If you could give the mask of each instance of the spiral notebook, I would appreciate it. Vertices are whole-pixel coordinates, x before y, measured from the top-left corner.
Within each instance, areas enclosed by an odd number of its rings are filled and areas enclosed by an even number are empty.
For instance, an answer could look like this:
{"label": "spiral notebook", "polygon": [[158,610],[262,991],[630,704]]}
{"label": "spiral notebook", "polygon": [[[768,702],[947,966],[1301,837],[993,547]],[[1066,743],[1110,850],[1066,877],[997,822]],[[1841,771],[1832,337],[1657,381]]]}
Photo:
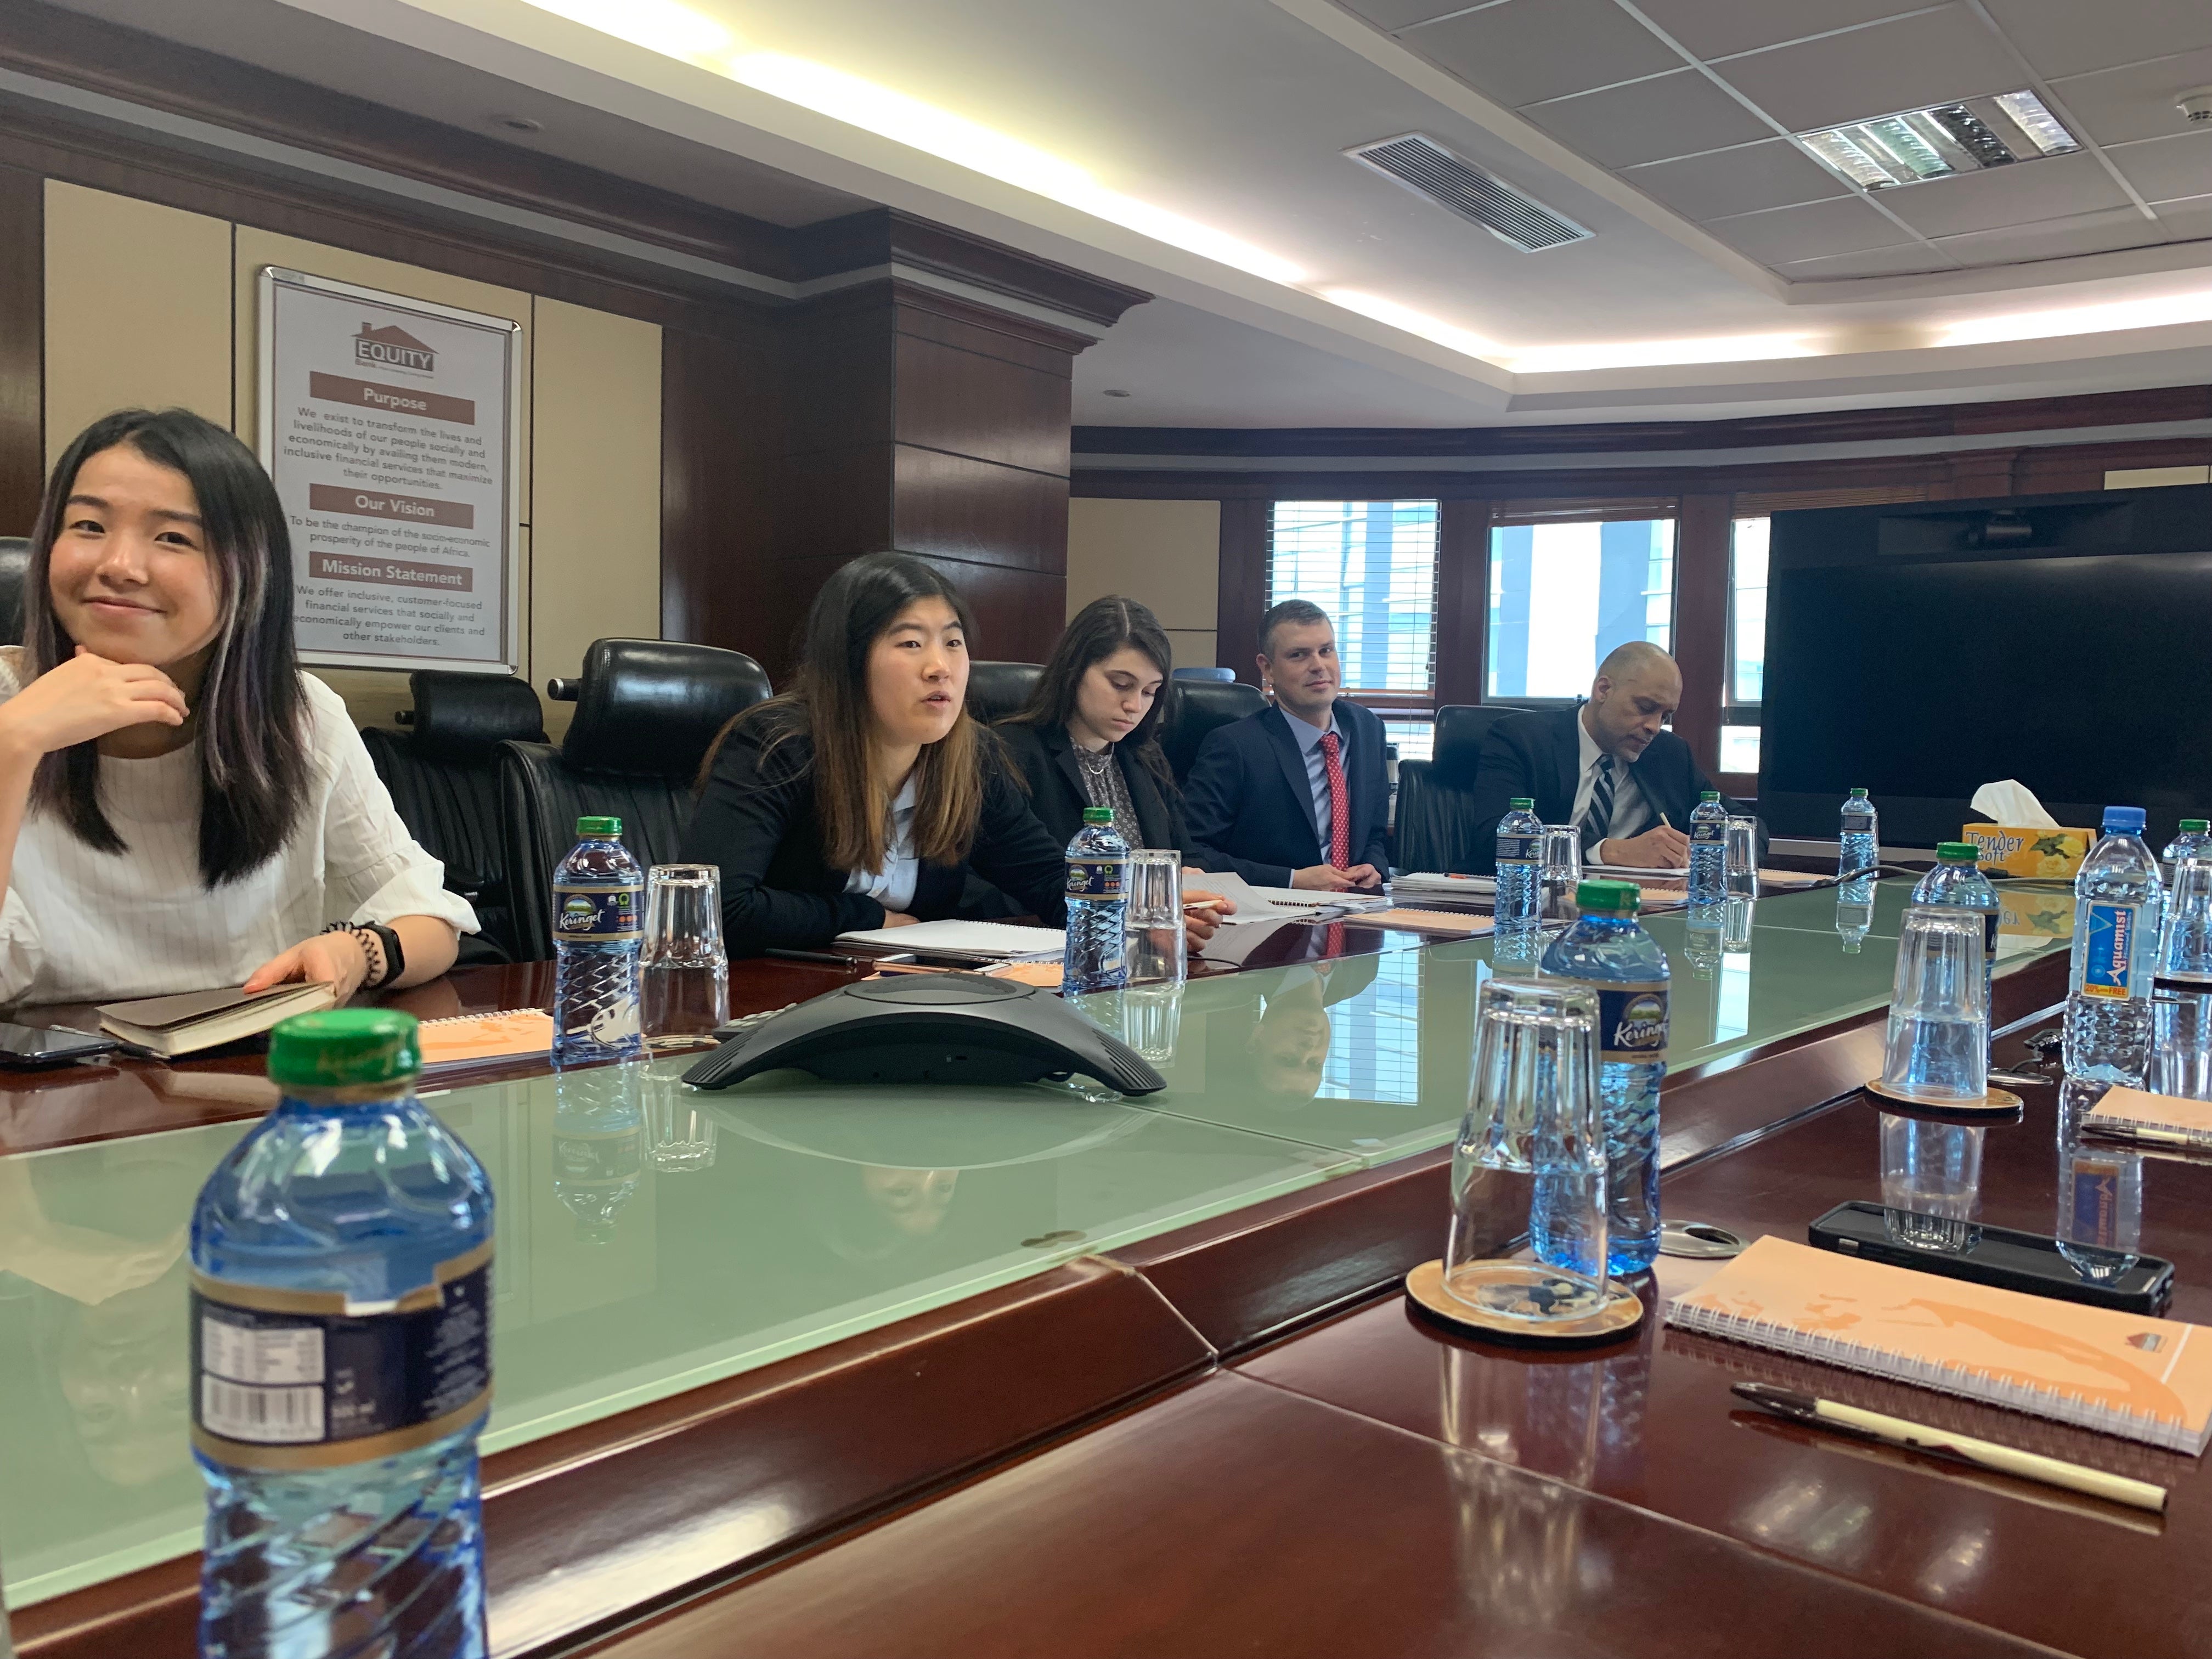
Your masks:
{"label": "spiral notebook", "polygon": [[425,1021],[419,1027],[419,1041],[424,1069],[483,1065],[550,1054],[555,1030],[550,1015],[540,1008],[526,1008]]}
{"label": "spiral notebook", "polygon": [[2212,1151],[2212,1103],[2150,1092],[2125,1086],[2116,1086],[2106,1091],[2083,1121],[2083,1127],[2121,1138]]}
{"label": "spiral notebook", "polygon": [[2069,1303],[1932,1275],[1765,1237],[1667,1309],[1669,1325],[1962,1396],[2198,1455],[2212,1438],[2212,1332],[2182,1322]]}

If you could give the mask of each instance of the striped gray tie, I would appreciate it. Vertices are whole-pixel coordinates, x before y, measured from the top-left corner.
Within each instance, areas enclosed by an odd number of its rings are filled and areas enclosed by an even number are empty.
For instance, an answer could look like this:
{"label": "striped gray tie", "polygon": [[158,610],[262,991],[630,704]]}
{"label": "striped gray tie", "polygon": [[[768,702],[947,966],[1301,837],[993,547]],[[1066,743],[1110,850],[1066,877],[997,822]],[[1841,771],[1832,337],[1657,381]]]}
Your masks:
{"label": "striped gray tie", "polygon": [[1613,757],[1605,754],[1599,759],[1592,797],[1582,826],[1582,843],[1586,852],[1593,851],[1608,835],[1611,824],[1615,788]]}

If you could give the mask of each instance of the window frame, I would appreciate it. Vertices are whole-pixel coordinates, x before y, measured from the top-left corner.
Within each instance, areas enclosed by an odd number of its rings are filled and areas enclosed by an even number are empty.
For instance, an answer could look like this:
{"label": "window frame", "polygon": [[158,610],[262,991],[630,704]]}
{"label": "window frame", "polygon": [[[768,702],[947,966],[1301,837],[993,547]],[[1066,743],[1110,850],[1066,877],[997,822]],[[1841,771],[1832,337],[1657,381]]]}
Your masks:
{"label": "window frame", "polygon": [[[1354,497],[1326,497],[1299,495],[1268,498],[1266,506],[1260,568],[1263,612],[1277,603],[1275,551],[1278,510],[1287,505],[1334,503],[1348,507],[1384,502],[1427,505],[1432,511],[1428,641],[1426,654],[1428,686],[1418,690],[1398,688],[1363,688],[1344,684],[1340,693],[1388,720],[1433,720],[1438,704],[1437,684],[1441,641],[1443,550],[1443,500],[1433,495],[1380,495]],[[1331,611],[1332,624],[1339,623],[1337,612]]]}

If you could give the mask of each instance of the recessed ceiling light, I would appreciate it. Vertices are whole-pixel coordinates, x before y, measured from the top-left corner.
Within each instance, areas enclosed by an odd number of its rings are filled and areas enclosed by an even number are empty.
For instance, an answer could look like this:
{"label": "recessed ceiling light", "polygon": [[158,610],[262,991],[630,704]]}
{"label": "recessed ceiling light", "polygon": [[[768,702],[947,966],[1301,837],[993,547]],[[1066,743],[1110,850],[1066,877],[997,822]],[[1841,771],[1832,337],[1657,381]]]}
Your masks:
{"label": "recessed ceiling light", "polygon": [[1762,335],[1535,347],[1505,354],[1505,365],[1516,374],[1571,372],[1617,368],[1764,361],[1822,355],[1819,344],[1804,336]]}
{"label": "recessed ceiling light", "polygon": [[1951,325],[1936,339],[1939,345],[1963,345],[2053,337],[2212,321],[2212,289],[2159,299],[2114,302],[2002,317],[1979,319]]}
{"label": "recessed ceiling light", "polygon": [[532,134],[543,131],[543,124],[538,120],[521,115],[496,113],[490,118],[493,124],[507,131],[520,134]]}
{"label": "recessed ceiling light", "polygon": [[2081,144],[2031,90],[1931,106],[1797,135],[1810,153],[1838,175],[1865,190],[1872,191],[2077,151]]}
{"label": "recessed ceiling light", "polygon": [[1102,395],[1108,398],[1127,398],[1133,395],[1130,391],[1124,389],[1103,389]]}

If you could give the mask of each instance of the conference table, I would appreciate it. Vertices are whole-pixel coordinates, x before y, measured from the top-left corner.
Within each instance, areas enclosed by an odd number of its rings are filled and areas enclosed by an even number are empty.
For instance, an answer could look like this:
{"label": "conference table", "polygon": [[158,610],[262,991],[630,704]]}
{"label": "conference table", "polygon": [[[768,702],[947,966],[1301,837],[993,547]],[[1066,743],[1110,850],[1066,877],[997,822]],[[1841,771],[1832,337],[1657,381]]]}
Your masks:
{"label": "conference table", "polygon": [[[1069,1655],[2175,1653],[2212,1651],[2212,1615],[2191,1594],[2212,1502],[2192,1459],[1664,1329],[1659,1307],[1714,1264],[1662,1258],[1638,1331],[1611,1346],[1553,1353],[1462,1340],[1410,1311],[1397,1283],[1443,1243],[1450,1145],[1466,1107],[1475,998],[1495,947],[1363,924],[1279,928],[1236,973],[1200,973],[1176,997],[1085,1002],[1156,1054],[1167,1089],[1127,1099],[1091,1086],[855,1088],[785,1073],[710,1094],[680,1083],[689,1055],[553,1075],[535,1066],[423,1090],[486,1164],[496,1194],[495,1407],[484,1438],[490,1633],[499,1655]],[[271,1098],[252,1059],[165,1067],[130,1062],[17,1079],[0,1094],[0,1559],[25,1656],[189,1655],[201,1491],[186,1449],[184,1224],[199,1182]],[[1673,964],[1673,1030],[1661,1118],[1667,1213],[1791,1238],[1836,1201],[1880,1196],[1879,1114],[1858,1090],[1876,1072],[1906,881],[1886,879],[1856,920],[1832,888],[1770,894],[1741,913],[1719,954],[1675,912],[1647,919]],[[1729,1382],[1783,1380],[2172,1485],[2164,1520],[1792,1428],[1733,1407]],[[1982,1218],[2048,1233],[2061,1170],[2054,1088],[2032,1087],[2020,1122],[1986,1130]],[[2196,1165],[2159,1159],[2142,1179],[2142,1247],[2180,1264],[2175,1317],[2212,1321],[2212,1187]],[[2060,892],[2002,939],[1993,1022],[2014,1064],[2063,995],[2068,908]],[[545,1003],[548,965],[467,969],[389,999],[428,1017]],[[733,1011],[769,1010],[851,980],[836,966],[757,960],[732,965]]]}

